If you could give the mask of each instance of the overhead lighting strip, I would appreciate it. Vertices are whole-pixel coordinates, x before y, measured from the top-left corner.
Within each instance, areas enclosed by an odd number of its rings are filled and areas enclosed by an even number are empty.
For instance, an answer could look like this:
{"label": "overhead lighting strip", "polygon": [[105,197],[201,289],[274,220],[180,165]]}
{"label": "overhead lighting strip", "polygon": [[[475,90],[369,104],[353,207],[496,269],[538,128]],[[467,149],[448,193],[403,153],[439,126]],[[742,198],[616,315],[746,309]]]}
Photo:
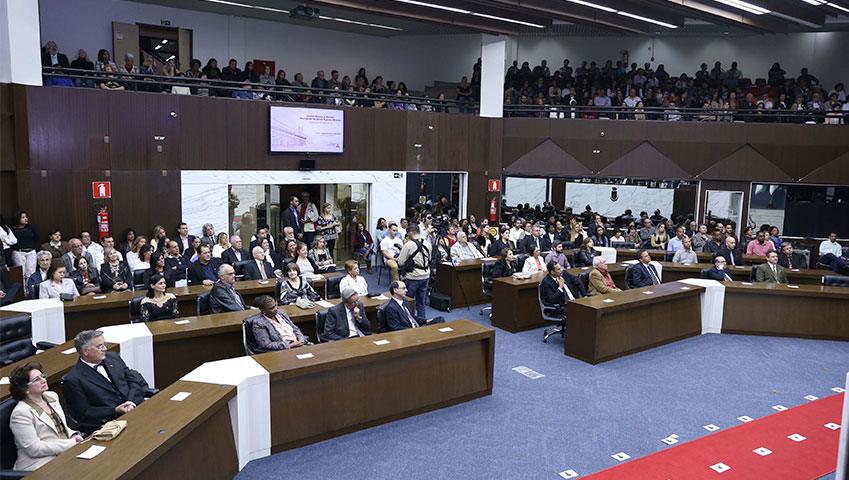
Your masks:
{"label": "overhead lighting strip", "polygon": [[545,28],[545,26],[519,20],[503,17],[482,13],[464,9],[414,0],[394,0],[401,3],[446,11],[454,13],[464,14],[493,20],[511,23],[541,29]]}
{"label": "overhead lighting strip", "polygon": [[661,21],[624,11],[590,2],[583,0],[566,0],[567,2],[603,11],[609,13],[613,13],[634,19],[666,27],[667,28],[674,29],[678,28],[676,25]]}
{"label": "overhead lighting strip", "polygon": [[[231,6],[239,7],[285,14],[291,13],[287,10],[257,5],[253,5],[229,1],[230,0],[201,0],[207,2]],[[388,30],[397,31],[404,31],[401,28],[366,22],[351,20],[337,17],[321,16],[320,14],[319,19],[363,26]]]}
{"label": "overhead lighting strip", "polygon": [[849,8],[844,7],[840,5],[830,2],[826,0],[801,0],[807,3],[816,6],[829,6],[836,9],[849,13]]}
{"label": "overhead lighting strip", "polygon": [[741,0],[714,0],[719,3],[739,9],[756,15],[768,14],[772,12],[767,9],[761,7]]}

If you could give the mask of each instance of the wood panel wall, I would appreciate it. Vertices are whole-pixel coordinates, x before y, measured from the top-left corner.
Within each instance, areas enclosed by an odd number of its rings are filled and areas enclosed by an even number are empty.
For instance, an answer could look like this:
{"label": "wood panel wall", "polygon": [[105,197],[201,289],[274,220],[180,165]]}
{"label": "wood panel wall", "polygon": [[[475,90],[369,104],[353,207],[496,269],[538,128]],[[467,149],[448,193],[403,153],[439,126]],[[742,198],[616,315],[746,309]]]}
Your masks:
{"label": "wood panel wall", "polygon": [[[148,233],[156,223],[170,229],[180,221],[180,170],[199,169],[293,170],[304,156],[268,153],[268,102],[133,92],[113,92],[89,89],[0,85],[0,181],[4,215],[19,207],[27,209],[41,230],[57,227],[69,234],[95,227],[95,213],[101,204],[110,208],[114,233],[129,225]],[[514,165],[543,172],[550,158],[558,158],[557,176],[618,176],[723,181],[739,184],[759,181],[849,184],[849,127],[824,125],[722,124],[518,118],[488,119],[465,115],[347,108],[344,155],[314,155],[317,170],[465,171],[469,174],[467,211],[486,217],[490,200],[501,198],[486,191],[487,178],[500,178],[505,168]],[[91,181],[112,180],[113,199],[98,204],[90,198]]]}

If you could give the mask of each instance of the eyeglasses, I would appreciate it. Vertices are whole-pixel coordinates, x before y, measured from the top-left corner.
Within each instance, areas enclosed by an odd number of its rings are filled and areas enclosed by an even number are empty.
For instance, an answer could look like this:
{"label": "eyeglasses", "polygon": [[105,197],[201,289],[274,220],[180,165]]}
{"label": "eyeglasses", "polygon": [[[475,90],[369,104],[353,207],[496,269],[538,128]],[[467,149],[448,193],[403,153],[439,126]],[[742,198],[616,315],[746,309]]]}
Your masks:
{"label": "eyeglasses", "polygon": [[35,377],[36,378],[27,383],[28,386],[42,382],[42,381],[47,382],[47,376],[45,372],[42,372],[42,374]]}
{"label": "eyeglasses", "polygon": [[106,343],[101,343],[103,344],[95,345],[91,345],[91,348],[102,350],[106,350],[108,349]]}

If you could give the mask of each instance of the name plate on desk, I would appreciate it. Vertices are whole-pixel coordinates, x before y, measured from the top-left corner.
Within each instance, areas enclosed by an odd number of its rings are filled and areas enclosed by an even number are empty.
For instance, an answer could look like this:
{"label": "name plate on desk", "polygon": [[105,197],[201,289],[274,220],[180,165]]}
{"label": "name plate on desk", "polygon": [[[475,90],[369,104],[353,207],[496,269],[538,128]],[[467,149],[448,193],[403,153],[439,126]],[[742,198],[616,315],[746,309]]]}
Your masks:
{"label": "name plate on desk", "polygon": [[105,451],[106,447],[97,445],[93,445],[82,453],[76,456],[76,458],[83,459],[92,459],[104,451]]}
{"label": "name plate on desk", "polygon": [[390,341],[388,340],[382,339],[384,340],[378,340],[373,342],[374,344],[379,346],[386,345],[390,343]]}

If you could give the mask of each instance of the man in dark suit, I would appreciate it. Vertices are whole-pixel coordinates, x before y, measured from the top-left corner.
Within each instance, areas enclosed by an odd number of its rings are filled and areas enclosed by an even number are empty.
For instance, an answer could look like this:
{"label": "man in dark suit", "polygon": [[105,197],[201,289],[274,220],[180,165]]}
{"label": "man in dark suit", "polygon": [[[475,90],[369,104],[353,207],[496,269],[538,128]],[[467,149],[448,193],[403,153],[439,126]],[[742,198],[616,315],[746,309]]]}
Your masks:
{"label": "man in dark suit", "polygon": [[235,280],[235,271],[232,265],[225,264],[221,264],[217,270],[219,279],[214,283],[210,292],[209,301],[210,311],[213,313],[240,311],[248,309],[242,297],[234,288]]}
{"label": "man in dark suit", "polygon": [[92,257],[88,252],[83,252],[83,245],[81,240],[77,238],[73,238],[69,240],[70,251],[64,254],[61,258],[65,266],[68,277],[75,270],[74,261],[77,257],[83,256],[87,261],[89,266],[99,269],[101,265],[94,265]]}
{"label": "man in dark suit", "polygon": [[222,262],[233,265],[237,262],[245,261],[250,259],[249,252],[243,249],[243,243],[241,237],[237,235],[233,235],[230,239],[231,247],[224,251],[221,255]]}
{"label": "man in dark suit", "polygon": [[198,248],[198,260],[190,265],[188,272],[188,285],[197,285],[201,284],[209,286],[214,284],[218,277],[217,273],[218,269],[222,263],[221,259],[217,258],[212,258],[211,253],[211,246],[202,243]]}
{"label": "man in dark suit", "polygon": [[733,281],[733,279],[725,268],[727,263],[724,257],[720,255],[716,255],[713,260],[713,268],[706,270],[706,278],[715,280],[720,281]]}
{"label": "man in dark suit", "polygon": [[297,238],[300,239],[303,237],[303,224],[298,211],[298,206],[300,202],[296,195],[291,195],[290,198],[289,207],[281,212],[281,226],[286,227],[288,226],[292,228]]}
{"label": "man in dark suit", "polygon": [[189,264],[179,252],[179,242],[170,239],[167,244],[165,266],[166,270],[170,272],[172,278],[175,282],[183,280],[187,280],[187,269],[189,268]]}
{"label": "man in dark suit", "polygon": [[405,283],[400,281],[393,281],[390,285],[390,291],[391,297],[382,307],[386,323],[386,327],[388,331],[395,331],[410,328],[417,328],[421,326],[444,323],[444,319],[440,316],[430,319],[416,318],[405,303],[405,299],[407,291]]}
{"label": "man in dark suit", "polygon": [[778,264],[778,254],[774,251],[767,252],[767,261],[757,267],[755,274],[755,280],[758,282],[781,283],[788,283],[785,268]]}
{"label": "man in dark suit", "polygon": [[327,310],[327,315],[323,331],[321,337],[323,341],[333,341],[362,336],[371,335],[370,322],[365,313],[364,305],[359,300],[359,295],[355,290],[348,288],[342,290],[341,294],[343,302]]}
{"label": "man in dark suit", "polygon": [[142,402],[149,386],[141,374],[129,368],[117,353],[107,352],[104,334],[99,331],[85,330],[76,335],[74,343],[80,359],[63,379],[64,395],[71,417],[81,424],[82,430],[90,434],[104,423],[132,410]]}
{"label": "man in dark suit", "polygon": [[653,285],[659,285],[661,281],[660,277],[654,265],[651,265],[651,258],[649,253],[647,250],[643,250],[638,254],[639,262],[636,264],[630,267],[631,282],[630,287],[635,288],[643,287]]}
{"label": "man in dark suit", "polygon": [[532,228],[532,235],[525,237],[521,242],[521,250],[525,253],[532,255],[535,248],[539,248],[541,252],[546,252],[550,250],[551,246],[549,243],[546,249],[546,239],[542,234],[539,225],[534,225]]}
{"label": "man in dark suit", "polygon": [[66,55],[59,52],[58,46],[55,41],[48,41],[41,57],[42,66],[49,67],[61,67],[70,68],[70,63]]}
{"label": "man in dark suit", "polygon": [[191,252],[192,246],[195,236],[188,234],[188,228],[187,224],[183,222],[179,224],[177,231],[178,235],[176,238],[179,248],[179,255],[185,255],[186,251],[190,251],[189,257],[194,254]]}
{"label": "man in dark suit", "polygon": [[276,251],[273,237],[269,233],[269,228],[266,224],[262,226],[258,227],[255,237],[255,239],[251,241],[249,245],[248,252],[251,252],[255,246],[260,246],[261,240],[264,239],[268,239],[270,248],[270,251]]}
{"label": "man in dark suit", "polygon": [[261,247],[255,246],[252,250],[252,257],[254,261],[247,263],[244,267],[244,280],[262,280],[271,278],[275,278],[272,265],[265,259],[265,252]]}
{"label": "man in dark suit", "polygon": [[725,239],[725,246],[716,253],[724,257],[730,266],[743,266],[744,264],[742,253],[736,249],[737,241],[733,236],[729,235]]}
{"label": "man in dark suit", "polygon": [[783,242],[781,248],[781,252],[779,255],[779,264],[786,269],[807,269],[808,266],[804,256],[802,254],[794,252],[792,244],[789,242]]}
{"label": "man in dark suit", "polygon": [[548,274],[541,282],[539,287],[540,291],[540,296],[548,314],[562,316],[566,316],[566,305],[570,301],[583,296],[582,291],[576,284],[580,282],[576,278],[563,271],[561,265],[554,261],[550,261],[547,265]]}

